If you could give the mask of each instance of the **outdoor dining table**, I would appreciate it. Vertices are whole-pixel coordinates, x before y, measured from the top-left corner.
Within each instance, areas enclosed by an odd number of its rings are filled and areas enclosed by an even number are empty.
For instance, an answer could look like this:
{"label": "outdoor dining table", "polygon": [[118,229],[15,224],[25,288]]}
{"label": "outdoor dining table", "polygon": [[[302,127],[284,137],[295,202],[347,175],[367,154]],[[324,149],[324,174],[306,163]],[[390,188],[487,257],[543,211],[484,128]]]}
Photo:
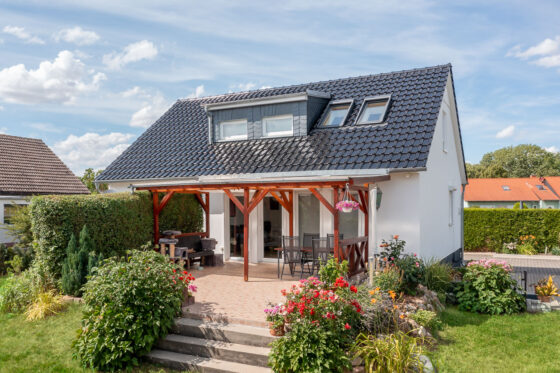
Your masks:
{"label": "outdoor dining table", "polygon": [[[283,250],[283,248],[282,247],[278,247],[273,249],[277,252],[277,277],[280,278],[280,254]],[[306,253],[312,253],[313,251],[312,247],[302,247],[300,250],[301,252]],[[334,249],[330,250],[334,253]]]}

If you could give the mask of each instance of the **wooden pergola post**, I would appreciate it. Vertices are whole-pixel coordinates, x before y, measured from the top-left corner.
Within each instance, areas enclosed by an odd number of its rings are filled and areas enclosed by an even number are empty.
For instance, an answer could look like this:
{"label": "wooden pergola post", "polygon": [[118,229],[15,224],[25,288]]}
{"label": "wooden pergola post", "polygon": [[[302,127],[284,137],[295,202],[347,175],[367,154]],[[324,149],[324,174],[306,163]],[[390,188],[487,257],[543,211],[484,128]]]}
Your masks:
{"label": "wooden pergola post", "polygon": [[[207,238],[210,238],[210,234],[209,209],[210,205],[209,196],[209,192],[205,192],[207,193],[195,193],[195,195],[199,203],[203,209],[205,213],[205,231]],[[205,202],[201,195],[204,194],[205,198]]]}
{"label": "wooden pergola post", "polygon": [[169,201],[173,195],[174,195],[175,191],[171,191],[167,192],[159,204],[158,202],[159,196],[157,191],[152,191],[153,207],[154,232],[154,245],[158,245],[160,236],[159,231],[159,215],[162,210]]}
{"label": "wooden pergola post", "polygon": [[337,261],[340,259],[339,236],[339,212],[337,208],[336,210],[336,205],[339,201],[339,191],[338,187],[334,187],[336,188],[333,188],[333,204],[335,207],[332,211],[334,218],[334,251],[335,257]]}

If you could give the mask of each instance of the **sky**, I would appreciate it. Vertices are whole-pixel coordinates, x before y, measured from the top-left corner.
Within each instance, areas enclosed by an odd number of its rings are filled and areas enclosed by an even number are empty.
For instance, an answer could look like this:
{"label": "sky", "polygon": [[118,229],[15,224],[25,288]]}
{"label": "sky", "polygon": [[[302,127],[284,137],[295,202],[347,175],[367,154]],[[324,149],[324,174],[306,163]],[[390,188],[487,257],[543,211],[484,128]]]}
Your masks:
{"label": "sky", "polygon": [[527,143],[537,144],[555,153],[560,148],[560,1],[432,1],[428,0],[372,1],[243,1],[161,1],[123,0],[78,2],[73,0],[23,1],[2,0],[0,4],[0,133],[42,139],[79,176],[86,168],[103,169],[178,99],[363,75],[452,63],[465,156],[468,162],[477,163],[484,153],[506,146]]}

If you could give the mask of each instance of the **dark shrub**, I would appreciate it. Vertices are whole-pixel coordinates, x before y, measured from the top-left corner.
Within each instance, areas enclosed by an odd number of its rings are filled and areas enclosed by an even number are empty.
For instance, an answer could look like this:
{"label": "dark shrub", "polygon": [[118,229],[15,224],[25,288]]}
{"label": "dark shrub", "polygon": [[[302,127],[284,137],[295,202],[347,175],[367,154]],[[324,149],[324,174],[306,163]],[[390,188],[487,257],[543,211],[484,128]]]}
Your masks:
{"label": "dark shrub", "polygon": [[[152,240],[153,234],[152,199],[147,191],[133,194],[124,193],[64,196],[37,196],[32,199],[30,207],[33,234],[38,245],[36,256],[48,269],[50,275],[56,278],[60,277],[63,262],[66,255],[66,248],[72,234],[78,236],[83,226],[87,224],[90,237],[99,254],[106,258],[115,255],[123,255],[128,250],[138,249],[147,242]],[[171,228],[186,231],[200,231],[202,224],[202,211],[192,195],[174,195],[163,211],[160,220],[160,228],[165,229]]]}
{"label": "dark shrub", "polygon": [[174,317],[180,313],[184,284],[175,272],[179,269],[165,257],[155,252],[133,251],[129,260],[107,259],[85,285],[83,298],[85,303],[82,327],[74,344],[75,351],[74,356],[80,360],[83,366],[104,370],[113,370],[138,364],[138,358],[150,351],[156,341],[167,334],[173,323]]}

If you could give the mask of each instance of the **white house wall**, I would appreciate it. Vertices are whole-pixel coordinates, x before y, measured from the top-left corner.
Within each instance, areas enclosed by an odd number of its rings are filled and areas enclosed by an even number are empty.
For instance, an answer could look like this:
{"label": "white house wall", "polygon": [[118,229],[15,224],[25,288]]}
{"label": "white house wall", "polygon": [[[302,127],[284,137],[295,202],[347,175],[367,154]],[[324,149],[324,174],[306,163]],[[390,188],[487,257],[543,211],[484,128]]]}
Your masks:
{"label": "white house wall", "polygon": [[455,114],[454,99],[452,95],[451,81],[449,78],[445,92],[434,134],[427,163],[427,171],[420,173],[419,183],[420,199],[420,227],[421,252],[422,258],[443,258],[461,248],[462,211],[463,203],[461,198],[462,178],[462,154]]}

